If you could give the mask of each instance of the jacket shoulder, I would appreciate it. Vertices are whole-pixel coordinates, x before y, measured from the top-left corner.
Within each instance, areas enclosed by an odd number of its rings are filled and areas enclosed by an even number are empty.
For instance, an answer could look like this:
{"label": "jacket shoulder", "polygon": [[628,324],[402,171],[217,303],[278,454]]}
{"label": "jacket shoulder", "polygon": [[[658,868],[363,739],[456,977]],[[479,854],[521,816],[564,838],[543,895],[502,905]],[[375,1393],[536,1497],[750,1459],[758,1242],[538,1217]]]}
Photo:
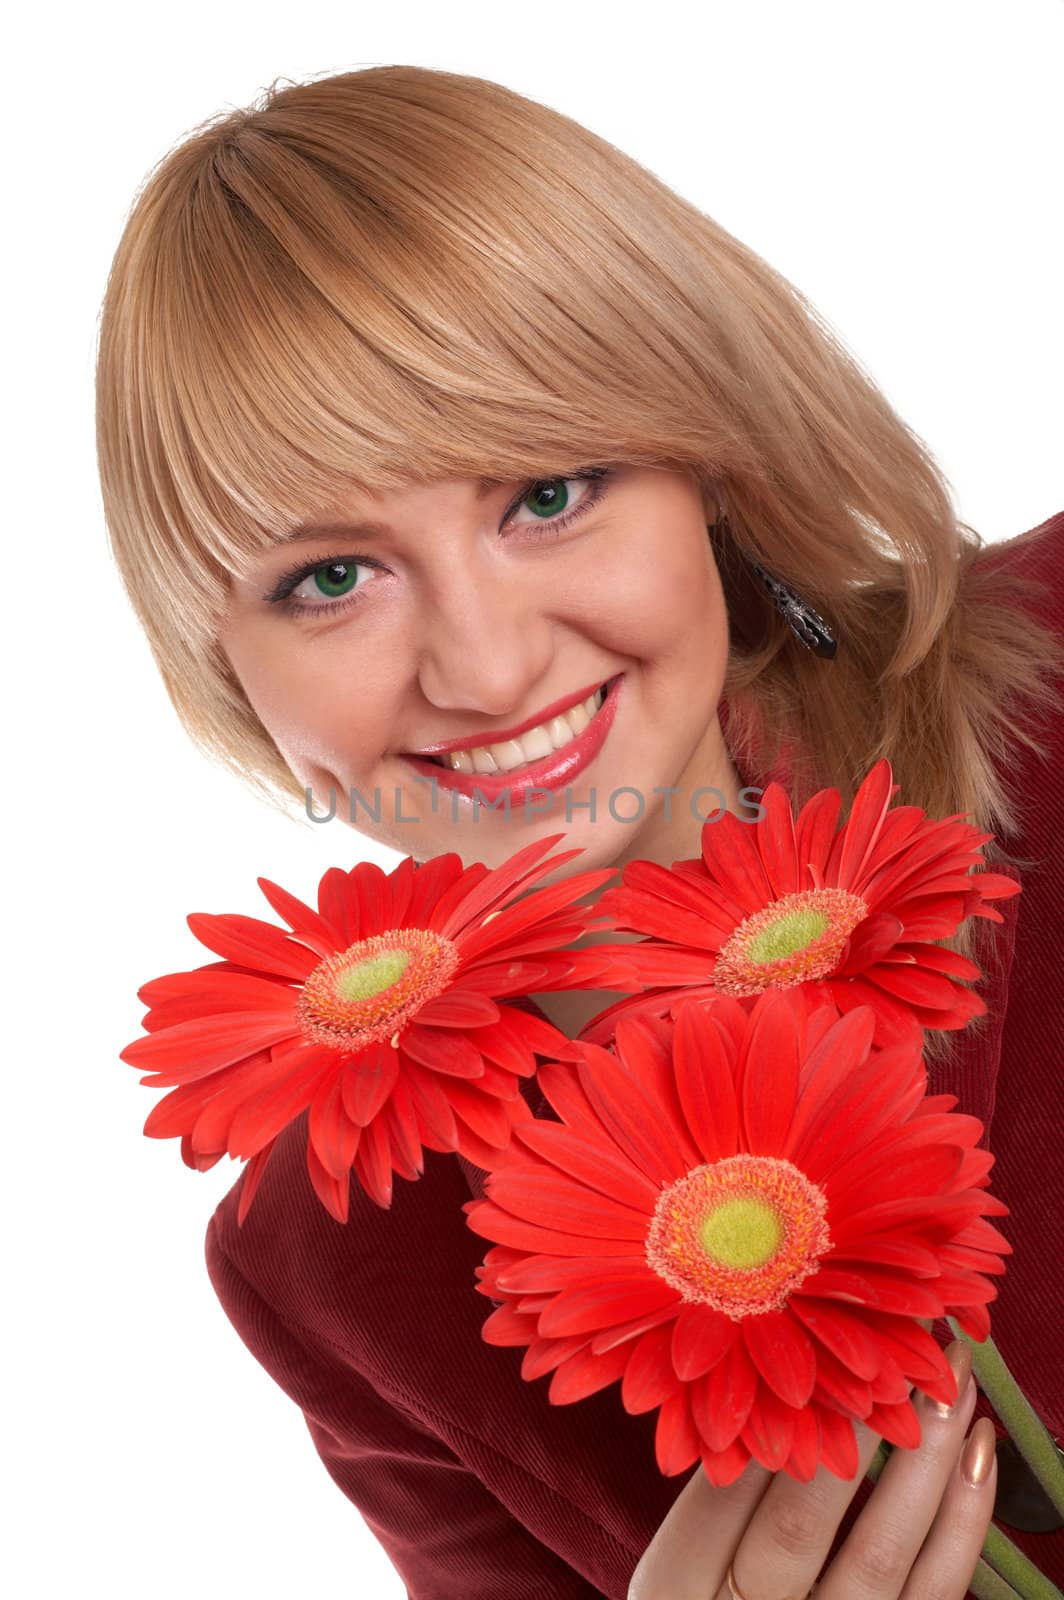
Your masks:
{"label": "jacket shoulder", "polygon": [[1064,574],[1064,510],[1034,527],[1007,540],[984,545],[976,559],[977,570],[1021,579],[1021,597],[1024,605],[1059,634],[1064,635],[1064,590],[1059,581]]}
{"label": "jacket shoulder", "polygon": [[1038,698],[1024,693],[1011,718],[1014,735],[1002,753],[1004,780],[1035,838],[1023,841],[1037,852],[1056,845],[1055,831],[1061,826],[1061,789],[1064,785],[1064,583],[1064,512],[1060,512],[1035,527],[1007,541],[986,546],[977,555],[974,569],[990,582],[982,589],[982,598],[994,600],[999,581],[1001,605],[1020,612],[1055,638],[1057,649],[1056,666],[1046,660],[1037,678]]}

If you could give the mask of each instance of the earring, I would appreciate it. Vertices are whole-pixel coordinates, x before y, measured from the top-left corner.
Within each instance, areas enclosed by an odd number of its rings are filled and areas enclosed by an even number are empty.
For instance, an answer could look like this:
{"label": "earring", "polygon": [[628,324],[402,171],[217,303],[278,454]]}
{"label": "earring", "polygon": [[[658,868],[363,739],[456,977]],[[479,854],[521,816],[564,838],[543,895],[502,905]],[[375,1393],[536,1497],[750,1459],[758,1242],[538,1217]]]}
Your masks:
{"label": "earring", "polygon": [[[821,658],[833,659],[837,652],[837,642],[824,620],[816,610],[801,598],[797,592],[784,583],[754,558],[752,554],[740,545],[735,545],[740,554],[759,580],[778,612],[800,641]],[[730,526],[722,513],[718,524],[722,531],[730,532]]]}

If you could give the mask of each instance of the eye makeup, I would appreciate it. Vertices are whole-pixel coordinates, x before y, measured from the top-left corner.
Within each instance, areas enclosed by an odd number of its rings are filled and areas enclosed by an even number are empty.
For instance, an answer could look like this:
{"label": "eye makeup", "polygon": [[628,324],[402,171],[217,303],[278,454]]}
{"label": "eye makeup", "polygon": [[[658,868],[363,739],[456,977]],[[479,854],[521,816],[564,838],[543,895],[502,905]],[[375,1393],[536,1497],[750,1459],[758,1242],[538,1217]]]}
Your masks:
{"label": "eye makeup", "polygon": [[[353,574],[359,568],[387,570],[377,559],[369,556],[345,554],[323,560],[299,563],[280,574],[273,586],[261,598],[287,615],[326,615],[360,603],[359,597],[368,584],[349,589],[345,594],[315,602],[295,597],[294,592],[307,578],[334,569],[339,573]],[[557,515],[536,519],[531,525],[547,530],[549,536],[567,529],[602,500],[606,492],[605,485],[615,469],[599,465],[566,477],[538,478],[529,480],[507,510],[503,520],[504,528],[533,490],[557,484],[587,483],[587,491],[571,510],[564,508]],[[342,575],[334,579],[339,585],[345,581]]]}

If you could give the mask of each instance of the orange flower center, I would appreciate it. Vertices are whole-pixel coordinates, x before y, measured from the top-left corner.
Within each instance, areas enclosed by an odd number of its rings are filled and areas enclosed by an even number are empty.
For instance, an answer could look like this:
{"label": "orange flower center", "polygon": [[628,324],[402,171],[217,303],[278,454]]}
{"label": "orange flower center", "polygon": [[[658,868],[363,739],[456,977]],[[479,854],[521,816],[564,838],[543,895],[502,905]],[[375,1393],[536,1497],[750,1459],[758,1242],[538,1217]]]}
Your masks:
{"label": "orange flower center", "polygon": [[756,994],[769,987],[789,987],[826,976],[836,968],[850,933],[868,914],[868,904],[858,896],[837,888],[821,888],[788,894],[743,920],[734,930],[719,953],[713,972],[714,987],[721,993],[737,996]]}
{"label": "orange flower center", "polygon": [[398,1032],[423,1005],[445,988],[459,965],[459,953],[452,941],[424,928],[400,928],[367,938],[322,961],[307,978],[297,1003],[297,1020],[306,1037],[345,1051],[356,1051],[390,1036],[395,1045]]}
{"label": "orange flower center", "polygon": [[797,1287],[813,1273],[832,1243],[825,1219],[827,1202],[823,1191],[786,1159],[740,1154],[693,1170],[661,1191],[646,1239],[647,1263],[687,1301],[702,1302],[734,1320],[778,1310]]}

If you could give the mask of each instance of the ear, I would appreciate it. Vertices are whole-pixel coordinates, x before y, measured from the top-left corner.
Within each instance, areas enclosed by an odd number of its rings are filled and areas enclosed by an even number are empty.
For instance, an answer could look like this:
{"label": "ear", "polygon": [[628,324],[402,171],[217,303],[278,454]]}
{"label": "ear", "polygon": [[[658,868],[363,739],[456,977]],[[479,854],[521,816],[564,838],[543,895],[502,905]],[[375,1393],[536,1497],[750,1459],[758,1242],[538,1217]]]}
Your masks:
{"label": "ear", "polygon": [[712,489],[703,487],[702,492],[702,498],[703,518],[708,528],[716,524],[721,515],[721,509],[719,499]]}

